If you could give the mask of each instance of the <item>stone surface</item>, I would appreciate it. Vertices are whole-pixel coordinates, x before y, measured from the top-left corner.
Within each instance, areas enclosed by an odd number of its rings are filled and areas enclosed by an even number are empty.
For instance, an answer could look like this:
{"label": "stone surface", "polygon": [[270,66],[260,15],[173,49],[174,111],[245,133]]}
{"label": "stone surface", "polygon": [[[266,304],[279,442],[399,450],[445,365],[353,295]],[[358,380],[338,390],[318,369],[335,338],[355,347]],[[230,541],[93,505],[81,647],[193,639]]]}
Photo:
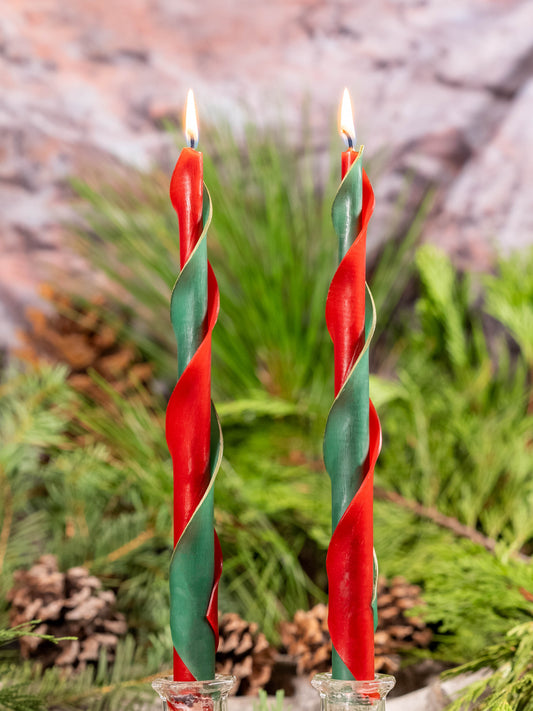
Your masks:
{"label": "stone surface", "polygon": [[447,245],[469,262],[479,258],[486,267],[487,248],[492,244],[496,245],[503,251],[525,247],[532,242],[533,232],[532,190],[533,186],[533,162],[523,158],[533,154],[533,131],[529,130],[533,122],[533,78],[523,88],[517,95],[510,110],[492,138],[465,167],[447,194],[436,228]]}
{"label": "stone surface", "polygon": [[237,131],[250,116],[256,122],[276,124],[282,117],[297,141],[302,107],[309,106],[316,150],[325,151],[342,89],[346,84],[352,92],[358,133],[370,156],[379,157],[380,170],[373,173],[378,203],[368,244],[376,245],[383,237],[406,174],[414,173],[412,207],[428,185],[437,185],[436,207],[424,235],[447,248],[460,262],[484,268],[492,262],[495,248],[520,248],[533,242],[530,150],[532,142],[533,3],[529,0],[381,0],[360,4],[345,0],[279,0],[230,3],[163,0],[72,0],[67,4],[56,0],[4,0],[0,22],[0,344],[11,341],[25,305],[37,300],[35,285],[64,263],[71,272],[80,266],[65,245],[60,225],[69,216],[67,176],[117,163],[146,167],[156,161],[169,168],[175,150],[161,128],[161,118],[180,115],[187,87],[194,86],[202,117],[229,119]]}

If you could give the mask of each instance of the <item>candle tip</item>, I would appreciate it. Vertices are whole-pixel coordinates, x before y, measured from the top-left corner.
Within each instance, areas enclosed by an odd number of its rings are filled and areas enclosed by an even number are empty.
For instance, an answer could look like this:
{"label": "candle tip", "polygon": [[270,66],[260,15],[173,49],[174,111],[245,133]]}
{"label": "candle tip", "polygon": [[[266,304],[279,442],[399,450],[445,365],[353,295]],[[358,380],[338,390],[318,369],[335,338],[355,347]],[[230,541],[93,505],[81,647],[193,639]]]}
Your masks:
{"label": "candle tip", "polygon": [[187,96],[185,123],[185,134],[188,146],[195,149],[198,144],[198,139],[199,135],[197,113],[192,89],[189,89]]}
{"label": "candle tip", "polygon": [[340,112],[339,128],[341,136],[343,137],[349,148],[353,148],[356,140],[356,135],[354,123],[353,114],[350,96],[347,88],[345,88],[343,94]]}

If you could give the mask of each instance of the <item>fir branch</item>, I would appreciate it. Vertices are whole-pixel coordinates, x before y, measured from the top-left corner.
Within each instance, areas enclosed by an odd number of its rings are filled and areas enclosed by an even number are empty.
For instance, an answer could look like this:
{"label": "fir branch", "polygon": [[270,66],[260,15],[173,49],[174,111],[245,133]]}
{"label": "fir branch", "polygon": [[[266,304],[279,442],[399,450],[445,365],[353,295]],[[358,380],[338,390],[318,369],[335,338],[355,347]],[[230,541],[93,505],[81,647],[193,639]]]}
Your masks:
{"label": "fir branch", "polygon": [[124,691],[133,688],[146,685],[160,677],[170,676],[172,672],[171,668],[152,675],[127,680],[102,686],[93,686],[81,692],[63,698],[64,702],[73,705],[85,700],[96,697],[103,697],[120,691]]}
{"label": "fir branch", "polygon": [[[410,512],[413,513],[419,517],[428,519],[432,521],[440,527],[451,531],[455,535],[459,537],[465,538],[476,544],[481,546],[491,553],[495,554],[498,544],[496,540],[485,535],[473,528],[462,523],[457,519],[443,514],[434,507],[424,505],[418,502],[407,498],[396,492],[385,489],[381,487],[374,487],[374,493],[376,498],[393,503]],[[526,563],[530,563],[532,558],[516,551],[512,551],[510,555]]]}
{"label": "fir branch", "polygon": [[533,622],[528,622],[513,627],[502,642],[488,647],[475,660],[443,673],[443,678],[449,678],[459,674],[478,670],[488,666],[496,670],[492,675],[470,685],[450,707],[448,711],[460,711],[471,708],[473,703],[478,711],[500,711],[511,708],[515,711],[529,711],[533,706]]}
{"label": "fir branch", "polygon": [[[89,666],[75,674],[65,674],[65,670],[58,667],[54,667],[43,670],[39,664],[27,662],[16,662],[0,663],[0,709],[6,708],[10,711],[22,711],[47,708],[61,709],[63,711],[78,709],[93,710],[127,708],[129,701],[139,702],[144,686],[157,677],[171,674],[171,669],[148,676],[147,671],[152,672],[156,668],[152,663],[147,665],[132,637],[128,637],[117,646],[115,661],[112,666],[108,666],[106,653],[101,654],[96,668]],[[18,700],[17,695],[18,689],[23,689],[28,695],[28,705],[24,705],[25,699]],[[5,703],[2,694],[5,689],[8,702],[12,700],[13,704]],[[149,687],[143,691],[151,695]],[[25,631],[20,628],[17,633]]]}

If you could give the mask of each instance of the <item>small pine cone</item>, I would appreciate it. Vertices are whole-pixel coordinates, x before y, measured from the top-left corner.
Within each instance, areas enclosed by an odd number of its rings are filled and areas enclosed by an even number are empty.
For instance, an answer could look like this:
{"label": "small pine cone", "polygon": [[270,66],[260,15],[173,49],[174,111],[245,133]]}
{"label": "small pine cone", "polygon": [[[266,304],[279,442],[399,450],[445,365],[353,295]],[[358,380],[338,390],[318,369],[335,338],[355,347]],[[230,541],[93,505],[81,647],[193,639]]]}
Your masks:
{"label": "small pine cone", "polygon": [[20,570],[14,573],[15,586],[8,592],[7,598],[11,603],[10,622],[13,627],[37,619],[42,621],[34,631],[40,634],[58,637],[75,637],[75,640],[64,640],[56,644],[33,637],[21,637],[20,642],[21,655],[27,659],[37,659],[45,668],[56,666],[76,670],[85,668],[88,662],[97,662],[103,648],[109,661],[113,661],[119,637],[126,635],[127,627],[124,616],[115,610],[115,596],[113,592],[102,590],[101,582],[82,567],[71,568],[65,574],[59,571],[55,556],[47,555],[41,557],[33,567],[26,571]]}
{"label": "small pine cone", "polygon": [[237,678],[237,684],[233,691],[235,695],[254,695],[270,681],[275,658],[275,649],[271,647],[263,633],[259,632],[257,624],[245,622],[237,613],[225,613],[219,620],[219,645],[216,657],[216,672],[224,674],[234,674]]}
{"label": "small pine cone", "polygon": [[331,652],[332,648],[327,623],[327,606],[323,604],[316,604],[308,613],[300,610],[295,613],[293,622],[283,622],[280,629],[282,643],[289,655],[296,658],[298,673],[308,674],[328,671],[331,666]]}
{"label": "small pine cone", "polygon": [[79,307],[67,296],[56,291],[45,284],[41,289],[42,295],[51,303],[52,313],[45,313],[33,308],[28,310],[29,331],[19,334],[24,346],[15,351],[14,355],[32,363],[42,360],[65,363],[70,369],[69,381],[73,387],[105,405],[109,405],[109,399],[87,374],[89,369],[94,369],[120,394],[131,392],[139,383],[147,385],[152,375],[152,365],[141,359],[133,345],[121,343],[116,329],[102,319],[102,298]]}
{"label": "small pine cone", "polygon": [[397,576],[388,583],[381,578],[378,587],[378,628],[375,635],[376,655],[382,655],[394,658],[398,652],[410,649],[429,647],[432,639],[432,632],[426,625],[422,618],[408,613],[412,608],[423,606],[423,602],[420,596],[421,590],[419,586],[409,584],[403,577]]}
{"label": "small pine cone", "polygon": [[[409,610],[414,607],[423,605],[420,595],[420,588],[415,585],[409,585],[403,578],[397,577],[388,584],[382,577],[378,581],[378,626],[375,636],[375,672],[394,673],[399,670],[401,661],[399,653],[414,648],[426,648],[431,644],[432,633],[420,617],[409,615]],[[308,612],[300,610],[296,612],[293,621],[282,623],[280,627],[281,639],[284,651],[296,660],[298,672],[311,675],[331,669],[331,643],[327,623],[327,606],[317,605]]]}

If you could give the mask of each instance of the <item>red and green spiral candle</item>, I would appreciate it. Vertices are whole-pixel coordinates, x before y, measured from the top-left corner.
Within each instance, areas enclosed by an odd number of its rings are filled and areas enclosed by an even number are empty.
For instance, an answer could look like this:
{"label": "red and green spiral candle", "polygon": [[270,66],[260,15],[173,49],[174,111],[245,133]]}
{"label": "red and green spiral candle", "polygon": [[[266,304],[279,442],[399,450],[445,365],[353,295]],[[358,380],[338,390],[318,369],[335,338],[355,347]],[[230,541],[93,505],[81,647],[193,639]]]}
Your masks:
{"label": "red and green spiral candle", "polygon": [[217,593],[222,564],[220,546],[214,528],[214,495],[213,486],[222,455],[222,438],[219,421],[211,399],[211,337],[219,309],[219,293],[216,279],[207,258],[206,237],[212,214],[211,200],[203,181],[203,155],[196,150],[198,135],[193,96],[190,91],[187,102],[186,134],[189,145],[181,151],[170,183],[170,198],[178,216],[180,248],[180,271],[172,291],[170,313],[177,344],[178,362],[178,380],[169,401],[166,413],[166,437],[173,464],[174,498],[174,548],[170,569],[170,623],[174,652],[174,681],[210,680],[215,678],[215,657],[218,640],[218,616]]}
{"label": "red and green spiral candle", "polygon": [[361,681],[374,679],[374,634],[376,619],[375,583],[377,574],[373,548],[373,471],[381,444],[381,431],[378,417],[369,396],[369,346],[375,326],[375,310],[371,294],[366,283],[366,231],[374,206],[374,196],[371,184],[362,166],[363,147],[354,151],[355,135],[349,97],[345,90],[341,115],[341,131],[347,140],[348,148],[342,155],[342,181],[333,203],[332,218],[339,245],[339,265],[332,279],[326,303],[326,323],[334,345],[335,399],[328,416],[324,439],[324,462],[331,480],[332,494],[332,536],[327,557],[329,597],[329,626],[333,647],[332,675],[334,679],[356,679]]}
{"label": "red and green spiral candle", "polygon": [[[222,438],[218,419],[211,401],[211,335],[219,311],[219,294],[216,279],[207,259],[206,237],[212,214],[210,196],[203,182],[202,154],[196,151],[197,135],[193,105],[189,95],[187,133],[189,146],[182,150],[171,180],[170,197],[178,216],[180,240],[180,272],[173,289],[170,312],[178,350],[178,380],[167,407],[166,436],[173,463],[174,489],[174,549],[170,571],[170,616],[174,656],[174,677],[175,681],[210,680],[215,677],[215,654],[218,641],[217,592],[222,563],[220,549],[213,524],[213,485],[222,455]],[[326,323],[334,345],[335,377],[335,399],[329,413],[324,440],[324,460],[331,479],[333,532],[327,559],[329,590],[329,625],[333,646],[333,679],[374,679],[374,633],[376,617],[375,585],[377,572],[373,552],[373,471],[382,440],[378,417],[369,397],[368,351],[375,324],[374,303],[365,281],[366,231],[374,206],[373,188],[362,166],[362,148],[354,151],[355,133],[351,119],[341,125],[349,146],[342,156],[342,181],[333,204],[332,216],[339,247],[339,265],[331,282],[326,307]],[[350,104],[346,94],[343,106]]]}

